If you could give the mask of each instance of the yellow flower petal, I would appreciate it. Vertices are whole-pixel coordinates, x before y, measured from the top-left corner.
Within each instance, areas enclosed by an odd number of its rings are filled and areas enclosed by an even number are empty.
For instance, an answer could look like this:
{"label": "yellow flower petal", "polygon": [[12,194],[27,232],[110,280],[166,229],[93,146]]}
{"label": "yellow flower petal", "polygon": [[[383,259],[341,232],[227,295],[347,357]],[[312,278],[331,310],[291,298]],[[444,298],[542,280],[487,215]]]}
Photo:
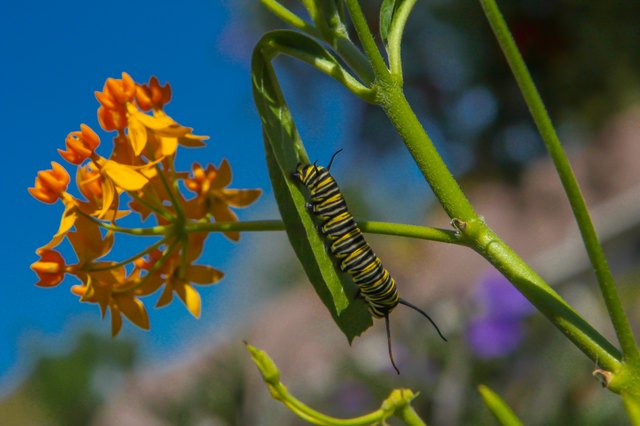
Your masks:
{"label": "yellow flower petal", "polygon": [[166,115],[160,116],[152,116],[142,113],[133,114],[138,121],[147,128],[157,132],[160,131],[164,135],[182,136],[191,132],[191,128],[183,127],[176,123],[173,119]]}
{"label": "yellow flower petal", "polygon": [[129,118],[128,127],[128,134],[133,150],[136,155],[140,155],[144,149],[146,145],[147,141],[147,132],[146,127],[136,118],[141,114],[134,114]]}
{"label": "yellow flower petal", "polygon": [[49,249],[53,248],[59,244],[64,238],[66,234],[74,225],[78,217],[78,213],[75,205],[70,203],[65,203],[65,210],[63,213],[58,230],[54,236],[51,241],[39,249]]}
{"label": "yellow flower petal", "polygon": [[200,136],[189,133],[189,134],[183,136],[178,138],[178,143],[183,146],[188,147],[202,147],[206,145],[203,141],[210,138],[206,136]]}
{"label": "yellow flower petal", "polygon": [[103,172],[111,179],[112,179],[117,186],[127,191],[139,191],[149,182],[148,178],[138,171],[133,167],[118,163],[114,161],[108,160],[102,166]]}
{"label": "yellow flower petal", "polygon": [[192,286],[188,284],[183,284],[185,285],[176,286],[175,290],[178,295],[185,305],[189,311],[195,318],[199,318],[201,314],[201,299],[199,294]]}
{"label": "yellow flower petal", "polygon": [[160,141],[161,143],[161,156],[168,156],[172,155],[176,152],[178,144],[178,138],[174,137],[161,137]]}

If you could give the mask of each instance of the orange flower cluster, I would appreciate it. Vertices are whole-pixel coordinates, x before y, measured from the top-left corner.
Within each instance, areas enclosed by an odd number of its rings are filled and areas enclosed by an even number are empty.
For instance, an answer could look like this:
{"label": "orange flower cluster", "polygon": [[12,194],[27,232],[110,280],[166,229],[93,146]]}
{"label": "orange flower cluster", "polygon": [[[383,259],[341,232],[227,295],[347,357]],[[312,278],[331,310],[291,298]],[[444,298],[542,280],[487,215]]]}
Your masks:
{"label": "orange flower cluster", "polygon": [[[191,128],[182,126],[165,113],[163,108],[170,100],[172,91],[168,83],[162,87],[154,76],[145,84],[138,84],[124,72],[121,79],[108,78],[102,91],[95,94],[99,102],[98,121],[105,132],[115,132],[111,153],[107,158],[95,152],[101,143],[99,135],[85,124],[67,136],[64,150],[57,150],[62,158],[76,167],[76,185],[81,196],[76,197],[67,192],[70,176],[64,167],[53,161],[51,170],[39,171],[30,194],[48,205],[61,200],[64,209],[58,230],[51,241],[36,251],[41,258],[30,266],[39,277],[38,286],[54,287],[60,284],[68,273],[80,281],[70,289],[81,301],[98,304],[103,317],[109,310],[114,337],[122,328],[122,315],[139,327],[149,329],[148,314],[142,298],[160,291],[156,307],[168,305],[176,294],[196,318],[202,310],[200,296],[194,286],[214,284],[224,276],[222,272],[210,266],[193,264],[201,255],[208,232],[206,226],[213,222],[232,222],[238,219],[231,207],[244,207],[254,202],[261,193],[256,189],[228,189],[232,176],[230,164],[224,159],[219,167],[193,165],[192,173],[175,170],[175,160],[178,147],[202,147],[206,137],[194,135]],[[144,250],[118,262],[103,259],[115,244],[115,235],[120,232],[135,235],[156,236],[156,241]],[[116,222],[132,212],[136,213],[143,221],[150,217],[155,219],[155,226],[148,228],[122,228]],[[54,248],[66,238],[74,251],[78,262],[71,264]],[[121,199],[127,196],[130,210],[120,210]],[[233,241],[240,239],[238,232],[228,231],[224,234]],[[195,195],[190,198],[181,192],[180,182]]]}

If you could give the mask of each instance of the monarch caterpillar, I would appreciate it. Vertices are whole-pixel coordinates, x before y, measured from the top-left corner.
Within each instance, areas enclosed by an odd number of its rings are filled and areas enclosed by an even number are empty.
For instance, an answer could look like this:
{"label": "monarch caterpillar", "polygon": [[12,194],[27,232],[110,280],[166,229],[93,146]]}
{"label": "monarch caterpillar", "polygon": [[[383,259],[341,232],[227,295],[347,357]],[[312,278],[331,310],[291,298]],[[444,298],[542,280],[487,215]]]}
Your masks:
{"label": "monarch caterpillar", "polygon": [[349,274],[358,288],[359,295],[363,297],[372,316],[385,319],[389,358],[396,372],[400,374],[393,357],[390,334],[389,313],[399,304],[407,306],[419,312],[429,320],[441,338],[446,340],[433,320],[421,309],[399,297],[395,281],[366,241],[354,218],[350,213],[345,200],[335,180],[329,172],[336,155],[342,150],[338,150],[332,157],[327,168],[313,164],[299,164],[292,176],[303,184],[311,195],[305,207],[322,222],[318,227],[319,232],[324,235],[327,248],[337,261],[341,271]]}

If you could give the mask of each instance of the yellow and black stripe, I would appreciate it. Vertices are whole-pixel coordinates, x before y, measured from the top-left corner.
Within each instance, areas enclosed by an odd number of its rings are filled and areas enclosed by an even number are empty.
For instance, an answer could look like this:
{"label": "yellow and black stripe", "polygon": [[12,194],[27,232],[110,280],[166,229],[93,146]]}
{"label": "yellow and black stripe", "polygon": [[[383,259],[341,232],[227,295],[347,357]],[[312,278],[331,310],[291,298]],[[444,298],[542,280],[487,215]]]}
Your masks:
{"label": "yellow and black stripe", "polygon": [[424,315],[433,325],[442,339],[446,340],[435,323],[425,312],[399,297],[395,281],[366,241],[354,218],[350,213],[345,200],[336,182],[329,171],[336,152],[327,168],[313,164],[300,164],[292,175],[294,179],[298,180],[309,190],[310,196],[307,207],[321,222],[318,228],[324,237],[329,251],[336,258],[341,271],[348,273],[358,287],[360,296],[365,300],[372,315],[377,318],[384,318],[387,332],[389,356],[394,369],[399,373],[392,355],[388,315],[399,304],[407,305]]}

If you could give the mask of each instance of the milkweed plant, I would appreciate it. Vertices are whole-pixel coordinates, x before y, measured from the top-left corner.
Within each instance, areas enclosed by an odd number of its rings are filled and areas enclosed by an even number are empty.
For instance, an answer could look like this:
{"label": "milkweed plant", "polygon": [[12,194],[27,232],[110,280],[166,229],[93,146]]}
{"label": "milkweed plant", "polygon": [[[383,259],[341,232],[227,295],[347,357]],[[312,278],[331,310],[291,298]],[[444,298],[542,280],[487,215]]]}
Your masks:
{"label": "milkweed plant", "polygon": [[[198,286],[215,284],[224,274],[213,266],[196,263],[211,232],[223,233],[229,241],[238,242],[241,232],[285,230],[295,252],[318,295],[349,342],[372,325],[372,317],[350,276],[341,272],[318,231],[316,219],[308,207],[308,192],[291,176],[299,165],[311,163],[280,87],[272,61],[281,54],[300,60],[334,79],[362,101],[380,107],[396,129],[428,185],[451,220],[451,228],[443,229],[392,223],[360,221],[361,232],[401,236],[463,246],[480,254],[575,346],[597,365],[592,374],[610,391],[621,396],[631,423],[640,425],[640,353],[583,198],[564,151],[529,72],[494,0],[480,0],[484,13],[505,56],[556,169],[570,203],[618,341],[610,343],[527,264],[479,216],[448,169],[412,109],[403,91],[402,36],[416,0],[381,0],[377,36],[373,35],[358,0],[299,0],[308,15],[304,18],[275,0],[261,0],[264,6],[292,29],[267,32],[256,45],[252,57],[252,91],[262,125],[267,166],[282,220],[240,221],[232,209],[248,207],[260,196],[260,190],[231,188],[232,167],[225,159],[219,164],[193,164],[190,170],[177,170],[175,160],[180,149],[203,147],[207,138],[171,118],[164,109],[171,98],[171,87],[154,77],[140,84],[125,72],[120,78],[108,78],[102,90],[95,93],[99,106],[97,113],[102,132],[111,134],[111,153],[103,157],[104,145],[97,131],[84,124],[67,136],[64,149],[57,150],[67,166],[52,161],[50,170],[39,171],[30,195],[47,204],[61,202],[64,207],[58,230],[50,241],[36,251],[39,258],[31,267],[38,276],[37,286],[55,287],[69,274],[77,280],[70,290],[81,302],[97,304],[104,318],[108,310],[114,337],[122,329],[122,316],[138,327],[148,330],[147,299],[152,294],[159,294],[155,307],[167,305],[177,296],[196,318],[202,309]],[[382,424],[392,415],[409,425],[426,424],[411,404],[419,392],[407,389],[394,389],[378,410],[356,418],[338,419],[314,410],[294,397],[281,382],[279,369],[264,351],[246,344],[273,397],[307,422],[320,425],[355,425]],[[479,384],[480,397],[502,425],[521,424],[513,411],[491,389]],[[150,241],[147,247],[123,260],[104,260],[123,234]],[[67,261],[56,247],[66,238],[75,252],[75,261]],[[121,227],[121,218],[136,214],[147,227]],[[74,167],[77,196],[67,191]]]}

